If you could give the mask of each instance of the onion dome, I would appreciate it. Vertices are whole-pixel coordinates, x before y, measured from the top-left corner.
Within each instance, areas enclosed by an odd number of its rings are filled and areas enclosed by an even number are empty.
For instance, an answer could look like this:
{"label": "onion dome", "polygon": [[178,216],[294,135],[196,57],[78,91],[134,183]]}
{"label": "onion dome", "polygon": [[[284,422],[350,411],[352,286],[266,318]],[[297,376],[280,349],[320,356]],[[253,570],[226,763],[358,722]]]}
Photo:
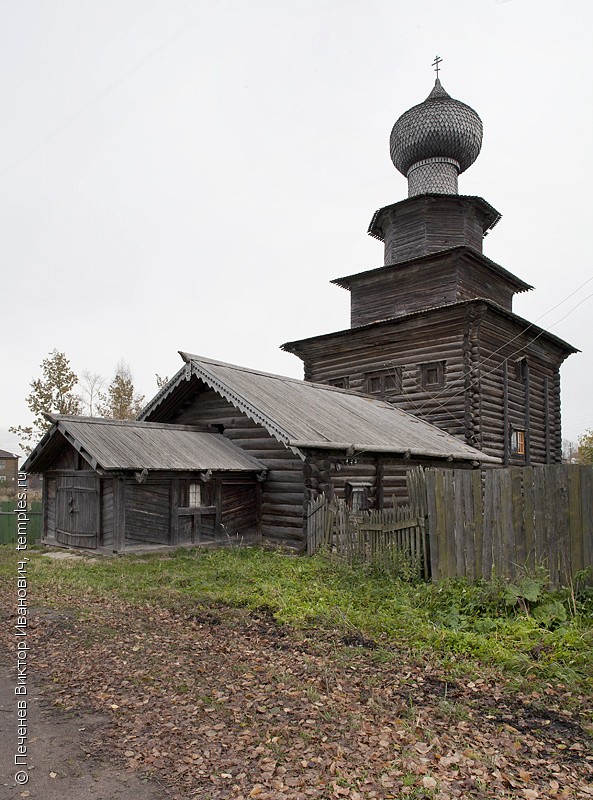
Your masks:
{"label": "onion dome", "polygon": [[391,158],[396,169],[409,179],[409,196],[428,193],[457,194],[457,177],[475,161],[481,149],[483,127],[481,119],[471,107],[450,97],[437,78],[433,89],[425,101],[406,111],[396,122],[391,132],[390,145]]}

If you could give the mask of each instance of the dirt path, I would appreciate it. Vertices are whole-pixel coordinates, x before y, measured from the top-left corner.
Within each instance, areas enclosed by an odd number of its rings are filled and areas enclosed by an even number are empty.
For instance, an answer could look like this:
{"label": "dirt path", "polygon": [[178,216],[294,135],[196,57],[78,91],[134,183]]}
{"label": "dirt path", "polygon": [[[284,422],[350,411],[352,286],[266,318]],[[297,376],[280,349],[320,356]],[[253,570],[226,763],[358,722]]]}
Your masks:
{"label": "dirt path", "polygon": [[19,768],[14,766],[17,731],[17,705],[14,692],[15,680],[3,664],[0,668],[0,798],[8,800],[26,798],[33,800],[134,800],[161,800],[167,796],[164,790],[155,783],[139,779],[134,772],[115,768],[107,762],[90,756],[90,738],[100,737],[106,726],[106,719],[96,714],[66,714],[55,709],[39,690],[30,685],[27,697],[28,726],[31,735],[27,756],[29,781],[24,785],[16,785],[15,774]]}

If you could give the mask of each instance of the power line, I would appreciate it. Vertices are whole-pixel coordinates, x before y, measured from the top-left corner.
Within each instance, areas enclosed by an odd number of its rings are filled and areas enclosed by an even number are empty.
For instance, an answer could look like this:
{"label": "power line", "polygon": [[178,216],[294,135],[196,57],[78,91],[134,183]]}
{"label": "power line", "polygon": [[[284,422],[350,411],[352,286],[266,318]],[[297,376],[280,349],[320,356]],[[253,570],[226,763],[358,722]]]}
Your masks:
{"label": "power line", "polygon": [[[506,362],[513,358],[526,349],[541,336],[545,334],[546,330],[541,330],[537,335],[523,346],[504,358],[501,362],[496,365],[491,369],[481,374],[479,378],[480,381],[487,377],[496,371]],[[557,324],[567,317],[579,306],[588,299],[593,297],[593,293],[591,293],[570,310],[570,311],[550,327]],[[453,399],[465,393],[467,389],[477,383],[477,378],[470,381],[469,387],[465,387],[460,391],[452,395],[449,400]],[[420,407],[420,411],[433,399],[443,394],[442,391],[439,395],[427,401],[424,405]],[[507,344],[515,340],[518,337],[515,337],[496,351],[497,353]],[[449,388],[456,385],[462,379],[459,379],[449,386]],[[472,372],[466,372],[463,377],[464,379]],[[492,354],[487,360],[491,359],[494,354]]]}
{"label": "power line", "polygon": [[[547,331],[541,330],[537,335],[523,346],[511,354],[502,359],[503,360],[490,370],[480,375],[480,380],[485,377],[491,374],[499,368],[507,361],[517,355],[528,347]],[[530,330],[535,325],[534,321],[524,328],[516,335],[503,343],[500,347],[485,358],[486,362],[491,360],[499,353]],[[453,387],[471,375],[471,371],[468,371],[442,391],[431,397],[427,400],[417,409],[420,411],[443,395]],[[536,322],[560,306],[587,284],[593,280],[593,275],[562,300],[538,317]],[[563,321],[581,305],[593,296],[593,292],[580,301],[562,317],[550,326],[551,328]],[[463,392],[459,392],[448,398],[453,399],[467,390],[465,386]],[[470,382],[469,388],[476,383],[475,379]]]}

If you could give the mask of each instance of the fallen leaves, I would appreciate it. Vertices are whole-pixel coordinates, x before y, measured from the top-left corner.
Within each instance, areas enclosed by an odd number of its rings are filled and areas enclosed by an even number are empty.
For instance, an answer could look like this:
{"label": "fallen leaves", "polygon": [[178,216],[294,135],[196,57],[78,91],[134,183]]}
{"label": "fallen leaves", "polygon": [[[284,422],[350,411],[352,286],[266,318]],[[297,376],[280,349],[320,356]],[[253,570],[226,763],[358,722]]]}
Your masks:
{"label": "fallen leaves", "polygon": [[32,628],[32,653],[38,677],[51,689],[53,701],[61,708],[108,713],[108,735],[94,741],[94,753],[122,760],[129,768],[157,776],[171,798],[294,800],[345,798],[356,800],[425,797],[439,799],[515,797],[534,800],[592,797],[593,762],[589,742],[579,724],[562,710],[562,686],[519,697],[503,684],[477,678],[462,686],[436,672],[428,661],[414,661],[404,653],[378,658],[375,647],[343,645],[338,637],[283,631],[281,637],[274,623],[247,614],[219,615],[214,626],[208,614],[186,615],[180,611],[148,606],[139,608],[112,597],[85,606],[83,598],[68,597],[71,615],[68,627]]}

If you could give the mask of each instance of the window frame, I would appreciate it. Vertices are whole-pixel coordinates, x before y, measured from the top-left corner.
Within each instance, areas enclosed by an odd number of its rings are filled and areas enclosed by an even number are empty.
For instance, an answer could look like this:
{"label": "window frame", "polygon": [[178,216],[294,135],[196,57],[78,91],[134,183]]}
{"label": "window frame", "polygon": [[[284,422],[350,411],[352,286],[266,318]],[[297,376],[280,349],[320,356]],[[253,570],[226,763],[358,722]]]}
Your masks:
{"label": "window frame", "polygon": [[[370,482],[356,481],[347,481],[345,485],[345,498],[347,507],[354,513],[361,513],[369,509],[369,498],[372,485]],[[354,497],[360,497],[360,502],[354,507]]]}
{"label": "window frame", "polygon": [[342,377],[329,380],[328,385],[334,388],[349,390],[349,376],[344,376]]}
{"label": "window frame", "polygon": [[[365,393],[371,395],[394,396],[403,394],[403,368],[400,366],[395,366],[388,369],[370,371],[364,374],[364,389]],[[372,381],[378,381],[378,388],[372,390],[371,385]],[[394,382],[393,388],[386,388],[387,380]]]}
{"label": "window frame", "polygon": [[517,427],[511,427],[510,438],[510,452],[512,456],[517,456],[525,458],[527,449],[527,433],[526,429]]}
{"label": "window frame", "polygon": [[188,508],[199,508],[204,505],[203,498],[203,482],[191,480],[188,483],[188,493],[187,497],[188,503]]}
{"label": "window frame", "polygon": [[[420,372],[420,383],[422,388],[428,390],[428,391],[436,389],[444,388],[445,384],[446,364],[446,360],[444,360],[425,362],[418,365]],[[428,373],[434,371],[436,371],[436,382],[428,382]]]}

